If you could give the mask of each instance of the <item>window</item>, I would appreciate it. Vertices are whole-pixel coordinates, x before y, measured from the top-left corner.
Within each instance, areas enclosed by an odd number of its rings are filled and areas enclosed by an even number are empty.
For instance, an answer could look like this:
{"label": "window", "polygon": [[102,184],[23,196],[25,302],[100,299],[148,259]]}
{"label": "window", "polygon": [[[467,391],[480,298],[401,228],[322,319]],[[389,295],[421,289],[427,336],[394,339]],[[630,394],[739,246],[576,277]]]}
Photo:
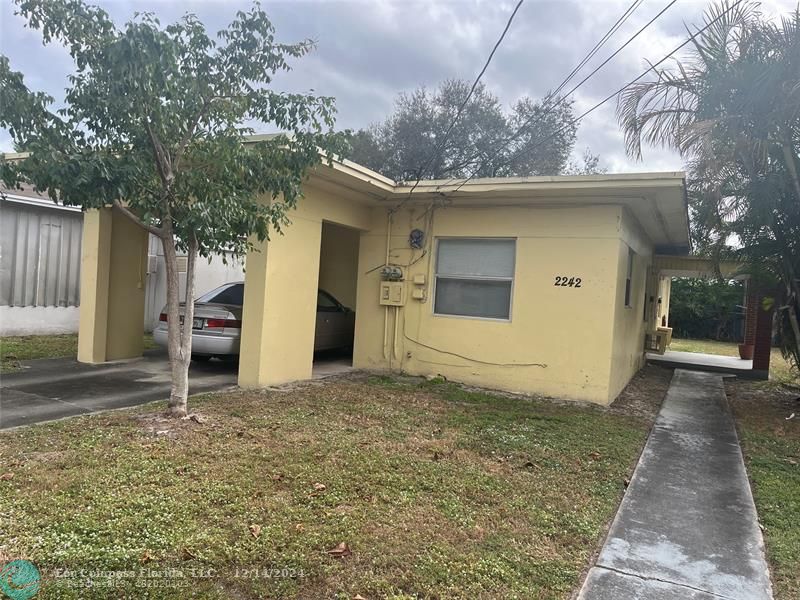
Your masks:
{"label": "window", "polygon": [[218,288],[200,297],[195,302],[202,302],[223,304],[241,306],[243,305],[243,298],[244,284],[238,283]]}
{"label": "window", "polygon": [[625,307],[632,307],[632,281],[634,258],[635,254],[631,248],[628,248],[628,254],[627,271],[625,289]]}
{"label": "window", "polygon": [[438,240],[435,280],[434,314],[509,320],[510,316],[511,297],[515,263],[515,239],[468,238],[447,238]]}

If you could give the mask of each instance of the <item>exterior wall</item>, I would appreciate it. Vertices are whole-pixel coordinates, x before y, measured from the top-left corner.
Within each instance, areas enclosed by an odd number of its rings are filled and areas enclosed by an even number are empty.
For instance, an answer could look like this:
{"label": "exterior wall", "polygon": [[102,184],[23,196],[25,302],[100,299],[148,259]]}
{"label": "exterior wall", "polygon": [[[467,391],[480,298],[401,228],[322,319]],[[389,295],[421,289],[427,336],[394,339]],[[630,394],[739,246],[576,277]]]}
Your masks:
{"label": "exterior wall", "polygon": [[[619,206],[540,208],[494,206],[486,208],[451,207],[436,211],[432,218],[421,209],[399,211],[393,218],[390,242],[390,263],[409,266],[406,273],[407,304],[400,308],[380,306],[378,295],[380,275],[373,267],[383,264],[387,246],[387,211],[375,209],[371,229],[361,237],[354,365],[359,368],[396,369],[417,375],[441,374],[451,379],[483,386],[608,404],[616,395],[619,381],[627,375],[611,378],[612,352],[621,360],[633,351],[627,342],[616,348],[613,326],[627,323],[627,315],[616,318],[622,210]],[[433,315],[432,298],[437,236],[516,238],[516,258],[510,321]],[[415,227],[425,230],[428,244],[426,256],[408,248],[408,232]],[[426,297],[424,302],[410,298],[412,277],[424,274]],[[556,287],[553,282],[556,276],[581,277],[581,288]],[[643,321],[639,304],[638,321]]]}
{"label": "exterior wall", "polygon": [[[610,402],[619,394],[634,374],[643,366],[645,361],[644,346],[645,334],[650,328],[649,314],[645,314],[644,302],[649,301],[648,276],[652,269],[653,247],[636,222],[627,211],[623,211],[621,216],[617,260],[616,295],[613,308],[613,347],[611,361],[609,396]],[[631,285],[631,306],[625,306],[625,292],[628,267],[628,248],[635,252]]]}
{"label": "exterior wall", "polygon": [[319,281],[319,287],[327,291],[348,308],[355,308],[358,275],[357,266],[358,262],[360,234],[358,230],[323,222],[320,258]]}
{"label": "exterior wall", "polygon": [[79,296],[82,214],[78,211],[52,206],[37,206],[0,199],[0,335],[22,335],[77,332],[78,326],[78,310]]}
{"label": "exterior wall", "polygon": [[263,242],[253,241],[259,251],[248,254],[243,315],[243,326],[240,350],[239,385],[246,388],[254,388],[310,378],[312,369],[317,295],[320,273],[320,254],[322,239],[323,221],[363,230],[369,228],[371,210],[358,202],[308,184],[296,209],[288,215],[291,221],[284,234],[272,232],[270,240]]}
{"label": "exterior wall", "polygon": [[74,306],[63,307],[47,306],[0,306],[0,335],[7,336],[41,335],[64,334],[77,333],[79,325],[79,308]]}

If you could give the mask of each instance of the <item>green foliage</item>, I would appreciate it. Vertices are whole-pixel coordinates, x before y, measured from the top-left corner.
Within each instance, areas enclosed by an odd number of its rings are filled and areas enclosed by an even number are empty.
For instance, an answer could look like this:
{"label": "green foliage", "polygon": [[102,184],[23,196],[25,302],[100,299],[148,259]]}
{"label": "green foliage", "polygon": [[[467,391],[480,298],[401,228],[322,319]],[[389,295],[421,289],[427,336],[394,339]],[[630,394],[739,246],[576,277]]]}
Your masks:
{"label": "green foliage", "polygon": [[[556,97],[538,103],[526,97],[516,103],[509,114],[505,114],[498,98],[479,83],[436,158],[431,160],[469,91],[472,84],[462,80],[446,80],[433,93],[422,86],[410,94],[401,93],[397,98],[394,113],[383,122],[355,132],[351,137],[352,159],[399,181],[469,176],[474,172],[480,177],[551,175],[562,173],[568,168],[568,159],[575,142],[577,126],[573,119],[572,102]],[[596,158],[589,153],[587,165],[597,169]],[[527,121],[532,123],[515,136],[515,132]],[[424,173],[423,168],[430,161],[430,165]]]}
{"label": "green foliage", "polygon": [[[329,155],[345,148],[343,135],[332,133],[335,111],[333,98],[306,94],[285,94],[268,89],[274,73],[290,69],[289,61],[303,56],[314,48],[310,40],[291,45],[277,42],[272,24],[257,3],[248,12],[239,12],[228,28],[211,37],[193,14],[164,27],[151,13],[139,13],[119,29],[104,10],[86,5],[80,0],[15,0],[20,13],[32,28],[40,30],[44,42],[65,44],[75,64],[63,109],[51,111],[52,97],[28,90],[20,73],[13,71],[6,56],[0,56],[0,125],[8,130],[15,144],[32,153],[22,161],[0,163],[6,186],[25,179],[67,204],[89,209],[124,202],[128,216],[185,251],[193,239],[200,254],[207,257],[223,248],[242,255],[247,249],[250,234],[261,240],[288,223],[286,212],[296,204],[306,171],[321,160],[320,151]],[[255,123],[269,123],[285,133],[244,144]],[[273,199],[273,203],[258,202],[260,195]]]}
{"label": "green foliage", "polygon": [[656,78],[630,86],[620,97],[618,111],[630,153],[640,157],[643,142],[677,148],[689,160],[689,187],[694,245],[701,252],[712,256],[742,259],[757,278],[779,288],[777,310],[782,351],[800,368],[800,128],[800,9],[775,22],[765,20],[755,3],[721,3],[710,7],[704,20],[712,26],[695,38],[691,54],[673,68],[656,68]]}
{"label": "green foliage", "polygon": [[736,317],[743,311],[739,308],[743,303],[744,288],[740,282],[686,278],[673,278],[671,286],[670,303],[670,324],[676,337],[688,338],[738,341],[735,327]]}

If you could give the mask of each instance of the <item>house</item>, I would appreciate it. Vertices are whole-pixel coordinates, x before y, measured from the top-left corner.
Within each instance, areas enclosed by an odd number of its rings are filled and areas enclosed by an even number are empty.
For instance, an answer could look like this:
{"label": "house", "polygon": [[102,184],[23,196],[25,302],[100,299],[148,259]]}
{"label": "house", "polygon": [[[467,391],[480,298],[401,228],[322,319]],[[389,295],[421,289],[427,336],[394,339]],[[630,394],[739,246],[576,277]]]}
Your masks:
{"label": "house", "polygon": [[[310,175],[285,235],[275,235],[247,257],[239,382],[241,387],[261,387],[311,377],[317,289],[322,286],[356,310],[353,367],[432,375],[487,387],[588,401],[609,404],[643,364],[646,338],[658,326],[668,290],[658,262],[665,257],[674,261],[688,254],[689,240],[684,175],[678,172],[580,176],[479,179],[468,181],[426,181],[415,187],[394,181],[346,160],[317,167]],[[137,274],[146,259],[146,233],[111,208],[85,214],[81,284],[79,360],[96,363],[141,354],[141,325],[146,299]]]}
{"label": "house", "polygon": [[[75,333],[79,327],[80,276],[83,215],[79,208],[61,205],[26,184],[20,189],[0,188],[0,335],[25,335]],[[152,330],[166,301],[166,285],[163,252],[160,240],[150,235],[146,261],[136,269],[142,279],[146,295],[143,323],[146,331]],[[201,260],[197,262],[196,289],[202,293],[231,280],[243,279],[243,262],[217,256],[208,261]],[[180,282],[185,290],[185,279]]]}

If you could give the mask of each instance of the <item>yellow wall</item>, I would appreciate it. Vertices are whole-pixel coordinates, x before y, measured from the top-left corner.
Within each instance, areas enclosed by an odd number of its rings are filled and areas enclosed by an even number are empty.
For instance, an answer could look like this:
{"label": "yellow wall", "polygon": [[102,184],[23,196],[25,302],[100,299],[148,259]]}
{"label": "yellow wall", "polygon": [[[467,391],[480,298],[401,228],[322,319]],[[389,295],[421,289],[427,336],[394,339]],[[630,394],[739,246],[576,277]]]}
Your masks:
{"label": "yellow wall", "polygon": [[[433,315],[431,293],[434,270],[435,242],[429,253],[407,270],[407,280],[420,273],[427,277],[427,298],[422,302],[409,298],[405,307],[386,309],[378,304],[379,271],[365,272],[382,262],[386,249],[386,211],[375,210],[371,231],[362,235],[360,257],[354,366],[365,368],[394,368],[413,374],[442,374],[447,378],[483,386],[605,403],[613,399],[610,377],[615,303],[617,296],[622,210],[619,206],[540,208],[494,206],[486,208],[449,207],[435,212],[432,227],[422,209],[400,211],[393,219],[390,262],[408,264],[419,258],[420,252],[410,252],[407,240],[410,229],[419,228],[434,236],[510,237],[516,239],[516,261],[511,320],[503,321]],[[555,287],[553,282],[558,275],[582,278],[582,288]]]}
{"label": "yellow wall", "polygon": [[[616,297],[613,310],[613,347],[610,365],[609,399],[613,400],[622,390],[631,378],[644,364],[644,343],[645,333],[650,327],[650,321],[645,319],[644,311],[645,293],[648,273],[652,263],[652,246],[636,222],[627,211],[622,211],[619,230],[620,237],[617,258]],[[625,291],[628,266],[628,251],[629,247],[635,253],[634,257],[630,301],[631,306],[625,306]]]}
{"label": "yellow wall", "polygon": [[367,228],[370,223],[371,210],[351,199],[309,185],[304,188],[304,196],[289,216],[291,223],[285,230],[285,235],[272,232],[270,241],[261,243],[254,241],[259,251],[247,254],[242,336],[240,348],[239,385],[246,388],[255,388],[309,378],[312,371],[317,293],[320,275],[320,253],[322,241],[323,220],[354,228]]}
{"label": "yellow wall", "polygon": [[356,309],[357,272],[360,233],[358,230],[325,222],[322,226],[322,234],[319,275],[319,287],[327,291],[348,308]]}
{"label": "yellow wall", "polygon": [[143,349],[143,325],[145,294],[145,279],[147,255],[147,232],[115,210],[106,208],[85,212],[82,248],[81,293],[78,356],[80,362],[95,363],[141,356]]}
{"label": "yellow wall", "polygon": [[[242,387],[260,387],[310,377],[312,368],[316,289],[320,284],[348,304],[347,291],[336,283],[353,290],[352,273],[357,274],[354,367],[401,371],[417,375],[440,374],[450,379],[486,387],[609,404],[643,363],[644,334],[648,324],[643,317],[648,268],[652,262],[652,247],[635,220],[619,205],[527,207],[523,206],[451,207],[430,211],[418,206],[404,208],[392,216],[388,248],[390,264],[405,265],[406,305],[388,308],[379,304],[380,269],[387,254],[388,209],[361,203],[309,185],[284,236],[276,235],[248,258],[239,381]],[[436,243],[438,237],[499,237],[515,239],[516,257],[510,321],[434,315],[433,308]],[[636,251],[630,308],[623,306],[628,245]],[[413,251],[408,244],[409,232],[416,227],[426,232],[426,249]],[[411,297],[414,276],[423,276],[425,296],[421,301]],[[556,276],[580,277],[581,288],[554,286]],[[359,230],[357,270],[352,270],[355,251],[354,229]],[[330,227],[329,222],[351,227],[350,232]],[[341,247],[345,238],[349,249],[346,253]]]}

